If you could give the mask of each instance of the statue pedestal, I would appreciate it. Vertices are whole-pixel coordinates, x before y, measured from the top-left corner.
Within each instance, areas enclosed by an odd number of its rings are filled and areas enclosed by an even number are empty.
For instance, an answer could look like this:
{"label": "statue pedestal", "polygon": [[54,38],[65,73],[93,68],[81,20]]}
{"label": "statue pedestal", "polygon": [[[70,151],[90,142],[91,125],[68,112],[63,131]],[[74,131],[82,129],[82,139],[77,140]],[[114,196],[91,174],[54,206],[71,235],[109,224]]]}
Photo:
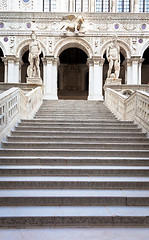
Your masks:
{"label": "statue pedestal", "polygon": [[42,79],[40,78],[31,78],[27,77],[26,80],[27,78],[27,83],[30,84],[35,84],[42,85]]}
{"label": "statue pedestal", "polygon": [[121,85],[121,83],[122,79],[117,78],[119,79],[111,78],[107,78],[105,82],[106,85]]}

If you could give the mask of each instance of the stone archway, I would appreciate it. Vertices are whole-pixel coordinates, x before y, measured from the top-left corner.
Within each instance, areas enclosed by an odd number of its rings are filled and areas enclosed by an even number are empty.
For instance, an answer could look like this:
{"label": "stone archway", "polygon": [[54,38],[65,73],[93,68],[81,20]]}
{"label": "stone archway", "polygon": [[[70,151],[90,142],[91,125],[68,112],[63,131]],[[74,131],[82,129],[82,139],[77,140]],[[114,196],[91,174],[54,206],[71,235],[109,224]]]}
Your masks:
{"label": "stone archway", "polygon": [[87,99],[88,93],[88,74],[87,57],[88,57],[86,53],[82,50],[78,48],[68,48],[62,52],[59,57],[60,63],[60,64],[58,68],[58,95],[59,99]]}
{"label": "stone archway", "polygon": [[68,48],[78,48],[82,50],[87,54],[88,58],[91,58],[93,55],[93,51],[92,47],[89,42],[88,42],[85,40],[81,38],[73,37],[68,37],[67,39],[63,39],[57,43],[55,47],[53,52],[54,58],[58,58],[62,52]]}
{"label": "stone archway", "polygon": [[[59,98],[68,99],[87,99],[88,93],[88,84],[89,72],[87,64],[87,58],[91,58],[93,56],[93,52],[92,48],[89,43],[85,40],[81,38],[75,37],[69,37],[66,39],[64,39],[58,42],[53,52],[54,58],[60,60],[60,65],[58,68],[58,94]],[[71,76],[71,80],[70,78],[69,76]]]}

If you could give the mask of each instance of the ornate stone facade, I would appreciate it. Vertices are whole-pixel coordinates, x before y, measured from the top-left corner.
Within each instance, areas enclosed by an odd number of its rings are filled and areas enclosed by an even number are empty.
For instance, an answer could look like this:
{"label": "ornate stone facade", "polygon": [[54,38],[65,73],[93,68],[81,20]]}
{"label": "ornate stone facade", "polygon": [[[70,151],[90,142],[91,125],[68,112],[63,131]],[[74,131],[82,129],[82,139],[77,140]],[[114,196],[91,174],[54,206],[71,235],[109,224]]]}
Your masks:
{"label": "ornate stone facade", "polygon": [[79,31],[63,31],[62,26],[62,19],[69,14],[59,12],[55,13],[53,12],[49,13],[43,12],[34,13],[30,12],[26,13],[12,12],[0,12],[0,25],[1,29],[0,34],[0,47],[3,53],[3,60],[5,64],[5,73],[4,82],[22,82],[21,71],[23,62],[23,58],[22,58],[27,51],[31,42],[30,35],[32,31],[35,31],[38,40],[41,46],[42,56],[42,61],[40,63],[43,69],[43,81],[45,88],[45,98],[53,99],[57,99],[57,83],[59,59],[60,54],[66,49],[71,48],[78,48],[87,54],[88,59],[89,77],[89,92],[88,99],[103,99],[102,92],[104,82],[103,77],[103,70],[107,69],[106,61],[104,62],[106,50],[114,37],[116,37],[119,48],[124,60],[123,65],[121,65],[121,69],[123,69],[123,76],[120,75],[125,83],[130,84],[141,84],[141,71],[142,57],[144,52],[149,46],[149,14],[147,13],[97,13],[75,13],[76,17],[81,16],[84,20],[81,25]]}

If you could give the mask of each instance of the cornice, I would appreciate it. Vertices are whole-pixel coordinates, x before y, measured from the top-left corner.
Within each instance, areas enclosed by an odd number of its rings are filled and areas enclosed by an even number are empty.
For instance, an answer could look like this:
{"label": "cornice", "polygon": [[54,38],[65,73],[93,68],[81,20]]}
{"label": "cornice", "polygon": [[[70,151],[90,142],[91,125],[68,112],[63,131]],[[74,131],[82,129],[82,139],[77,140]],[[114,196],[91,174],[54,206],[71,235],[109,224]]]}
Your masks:
{"label": "cornice", "polygon": [[62,17],[65,15],[71,14],[80,15],[80,14],[84,16],[85,20],[94,21],[94,22],[105,21],[106,19],[106,22],[112,21],[116,21],[125,22],[129,20],[130,21],[137,22],[141,20],[149,21],[149,13],[80,13],[52,12],[0,12],[0,21],[6,21],[12,19],[10,20],[14,21],[19,19],[21,21],[26,20],[24,21],[32,20],[33,22],[36,21],[40,20],[41,21],[47,21],[51,22],[56,21],[54,22],[61,21]]}

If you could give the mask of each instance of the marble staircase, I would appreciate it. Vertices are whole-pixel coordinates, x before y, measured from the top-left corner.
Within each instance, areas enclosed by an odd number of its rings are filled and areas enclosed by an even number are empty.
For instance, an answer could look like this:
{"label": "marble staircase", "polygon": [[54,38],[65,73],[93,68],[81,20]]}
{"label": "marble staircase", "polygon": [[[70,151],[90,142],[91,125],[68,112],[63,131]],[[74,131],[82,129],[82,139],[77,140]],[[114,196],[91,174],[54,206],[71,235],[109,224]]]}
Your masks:
{"label": "marble staircase", "polygon": [[132,122],[128,121],[126,122],[118,121],[114,115],[110,112],[102,101],[65,100],[51,101],[45,100],[33,119],[29,120],[21,120],[1,144],[0,155],[0,227],[18,228],[27,227],[93,227],[110,226],[115,227],[119,226],[136,227],[140,226],[149,227],[149,140],[141,128]]}

